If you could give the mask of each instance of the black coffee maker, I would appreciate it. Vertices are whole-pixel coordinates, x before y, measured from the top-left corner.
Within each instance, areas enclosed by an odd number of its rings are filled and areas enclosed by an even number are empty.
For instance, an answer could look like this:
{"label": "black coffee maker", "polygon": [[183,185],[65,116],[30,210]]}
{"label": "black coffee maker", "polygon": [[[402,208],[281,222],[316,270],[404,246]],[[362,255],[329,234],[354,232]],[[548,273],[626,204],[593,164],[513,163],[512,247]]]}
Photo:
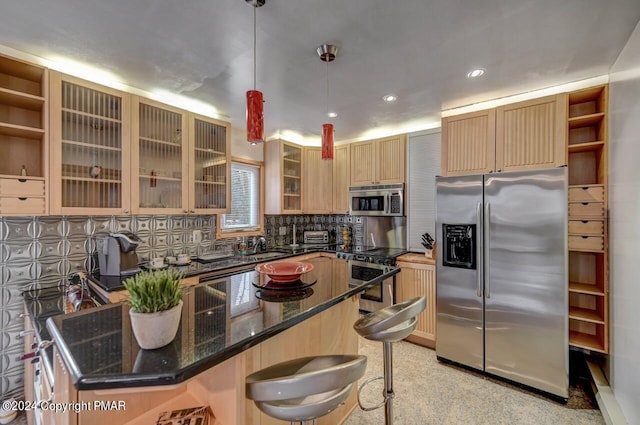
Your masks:
{"label": "black coffee maker", "polygon": [[112,233],[107,236],[103,236],[96,239],[100,274],[104,276],[123,276],[132,275],[141,271],[138,265],[138,257],[135,251],[138,246],[142,241],[138,236],[128,231],[124,231],[117,233]]}

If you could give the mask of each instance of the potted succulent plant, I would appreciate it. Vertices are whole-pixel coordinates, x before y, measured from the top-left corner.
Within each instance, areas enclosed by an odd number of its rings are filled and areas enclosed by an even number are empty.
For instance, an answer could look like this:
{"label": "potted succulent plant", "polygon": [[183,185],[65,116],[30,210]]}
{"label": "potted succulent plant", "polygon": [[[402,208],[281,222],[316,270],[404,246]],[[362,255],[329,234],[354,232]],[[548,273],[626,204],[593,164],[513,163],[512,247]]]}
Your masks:
{"label": "potted succulent plant", "polygon": [[124,287],[129,293],[129,303],[131,307],[129,311],[133,332],[140,347],[144,349],[153,349],[162,347],[170,343],[175,337],[180,321],[183,303],[180,283],[184,274],[169,270],[162,270],[158,271],[143,271],[123,282]]}

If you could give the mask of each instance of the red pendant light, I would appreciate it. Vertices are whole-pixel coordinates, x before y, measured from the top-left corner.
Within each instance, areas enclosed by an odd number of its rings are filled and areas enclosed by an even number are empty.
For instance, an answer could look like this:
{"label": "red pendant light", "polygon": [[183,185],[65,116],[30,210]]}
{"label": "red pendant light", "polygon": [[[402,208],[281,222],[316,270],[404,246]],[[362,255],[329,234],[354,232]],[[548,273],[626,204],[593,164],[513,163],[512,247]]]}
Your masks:
{"label": "red pendant light", "polygon": [[[321,159],[334,159],[334,128],[332,123],[326,123],[322,125]],[[328,63],[333,61],[336,57],[338,49],[335,45],[324,44],[316,49],[321,60],[327,64],[326,73],[326,112],[328,117],[329,112],[328,110],[329,88],[328,67]]]}
{"label": "red pendant light", "polygon": [[255,90],[250,90],[246,92],[247,110],[246,117],[247,121],[246,125],[247,131],[247,141],[252,144],[255,144],[264,142],[264,131],[263,108],[263,96],[262,92]]}
{"label": "red pendant light", "polygon": [[254,60],[254,85],[253,90],[247,91],[246,96],[247,105],[246,112],[246,121],[247,141],[253,145],[264,142],[264,129],[263,96],[262,92],[256,90],[256,9],[264,5],[267,0],[244,0],[250,5],[254,7],[254,42],[253,46]]}
{"label": "red pendant light", "polygon": [[322,125],[322,142],[321,159],[334,159],[334,131],[333,124],[326,123]]}

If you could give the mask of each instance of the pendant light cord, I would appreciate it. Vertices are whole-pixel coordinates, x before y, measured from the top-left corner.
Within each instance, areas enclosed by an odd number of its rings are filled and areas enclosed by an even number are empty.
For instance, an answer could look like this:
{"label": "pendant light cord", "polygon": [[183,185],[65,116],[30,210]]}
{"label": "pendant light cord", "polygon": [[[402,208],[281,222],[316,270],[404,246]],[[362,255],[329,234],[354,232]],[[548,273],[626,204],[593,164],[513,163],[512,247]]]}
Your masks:
{"label": "pendant light cord", "polygon": [[329,107],[328,109],[329,90],[329,80],[328,73],[329,65],[329,61],[326,61],[326,114],[328,118]]}
{"label": "pendant light cord", "polygon": [[253,88],[255,92],[256,88],[256,11],[257,7],[254,6],[254,28],[253,49],[253,64],[254,82],[254,86]]}

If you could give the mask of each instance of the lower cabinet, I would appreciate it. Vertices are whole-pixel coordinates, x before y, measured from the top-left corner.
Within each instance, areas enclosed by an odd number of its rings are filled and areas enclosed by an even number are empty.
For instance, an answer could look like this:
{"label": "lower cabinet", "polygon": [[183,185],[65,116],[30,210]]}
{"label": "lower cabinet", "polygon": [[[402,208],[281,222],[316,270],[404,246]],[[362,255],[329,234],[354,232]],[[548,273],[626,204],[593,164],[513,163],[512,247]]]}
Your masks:
{"label": "lower cabinet", "polygon": [[434,260],[428,259],[422,254],[413,254],[409,253],[399,257],[396,265],[401,268],[401,273],[397,274],[396,296],[398,302],[425,295],[427,299],[426,309],[418,316],[418,321],[416,329],[406,340],[431,348],[435,348],[436,334],[436,290],[435,267]]}

